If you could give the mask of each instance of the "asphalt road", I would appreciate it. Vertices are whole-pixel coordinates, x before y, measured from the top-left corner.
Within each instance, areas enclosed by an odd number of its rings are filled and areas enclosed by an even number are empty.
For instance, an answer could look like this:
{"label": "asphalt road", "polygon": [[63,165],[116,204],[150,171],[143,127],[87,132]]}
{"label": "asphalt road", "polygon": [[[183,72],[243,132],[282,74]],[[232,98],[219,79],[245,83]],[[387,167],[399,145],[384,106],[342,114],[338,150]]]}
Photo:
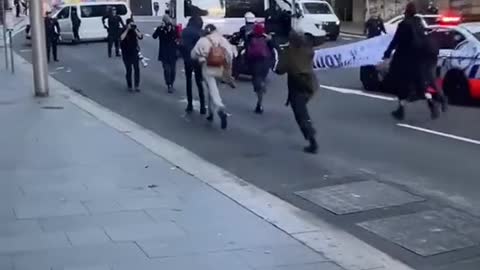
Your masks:
{"label": "asphalt road", "polygon": [[[217,122],[211,126],[198,113],[188,116],[184,114],[185,102],[183,64],[179,60],[176,93],[168,94],[164,85],[161,64],[156,61],[158,42],[147,36],[141,44],[143,54],[151,59],[149,68],[142,69],[141,94],[127,94],[124,79],[124,68],[120,58],[107,59],[106,43],[88,43],[75,46],[65,45],[59,48],[60,63],[50,64],[51,76],[93,100],[226,169],[246,180],[302,208],[312,212],[354,234],[375,246],[420,269],[442,266],[446,269],[462,269],[455,262],[476,257],[480,250],[472,248],[430,257],[421,257],[358,227],[355,223],[376,218],[451,206],[474,215],[480,215],[479,177],[480,129],[478,122],[480,108],[454,107],[440,119],[431,121],[425,103],[412,104],[408,109],[408,116],[403,126],[391,119],[389,113],[395,106],[395,102],[374,95],[366,96],[362,93],[357,69],[321,71],[317,73],[321,86],[327,86],[311,102],[310,111],[319,135],[320,153],[315,156],[304,154],[301,150],[305,143],[294,121],[292,111],[283,105],[286,97],[286,78],[270,75],[269,90],[265,99],[265,115],[254,115],[255,97],[250,82],[240,82],[237,90],[222,86],[221,92],[230,115],[228,131],[221,131]],[[298,197],[293,192],[331,185],[373,179],[425,197],[427,202],[378,211],[371,211],[350,215],[336,215]],[[32,52],[19,34],[15,41],[17,52],[29,61]],[[156,23],[139,23],[139,29],[151,34]],[[334,46],[355,41],[341,38],[336,42],[325,46]]]}

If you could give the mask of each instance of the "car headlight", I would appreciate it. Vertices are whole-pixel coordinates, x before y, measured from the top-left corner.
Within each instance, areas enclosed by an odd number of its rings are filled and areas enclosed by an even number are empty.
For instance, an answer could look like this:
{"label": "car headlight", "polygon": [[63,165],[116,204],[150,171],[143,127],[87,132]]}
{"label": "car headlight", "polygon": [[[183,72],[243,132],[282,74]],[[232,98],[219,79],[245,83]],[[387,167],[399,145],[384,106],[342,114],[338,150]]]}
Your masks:
{"label": "car headlight", "polygon": [[340,21],[336,21],[336,24],[337,26],[340,25]]}

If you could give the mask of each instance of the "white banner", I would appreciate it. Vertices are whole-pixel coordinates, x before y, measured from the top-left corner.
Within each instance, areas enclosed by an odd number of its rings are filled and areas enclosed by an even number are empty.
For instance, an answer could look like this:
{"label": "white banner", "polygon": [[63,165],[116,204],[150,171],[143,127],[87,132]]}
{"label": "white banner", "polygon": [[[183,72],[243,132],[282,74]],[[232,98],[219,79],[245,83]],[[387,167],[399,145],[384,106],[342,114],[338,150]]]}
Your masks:
{"label": "white banner", "polygon": [[316,50],[314,58],[314,69],[319,70],[323,69],[342,68],[349,68],[358,67],[366,65],[376,65],[382,62],[383,55],[393,37],[392,33],[373,38],[335,47]]}

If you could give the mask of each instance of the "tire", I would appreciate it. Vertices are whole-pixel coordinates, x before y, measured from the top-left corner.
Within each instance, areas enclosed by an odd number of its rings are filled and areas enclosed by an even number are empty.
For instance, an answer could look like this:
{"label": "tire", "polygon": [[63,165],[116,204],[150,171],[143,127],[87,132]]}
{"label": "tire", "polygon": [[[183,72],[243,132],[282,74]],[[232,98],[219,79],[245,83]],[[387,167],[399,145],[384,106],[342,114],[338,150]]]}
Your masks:
{"label": "tire", "polygon": [[458,105],[463,105],[471,101],[470,88],[468,80],[463,71],[457,69],[453,69],[448,71],[446,75],[443,83],[443,87],[445,94],[449,99],[450,103]]}
{"label": "tire", "polygon": [[381,82],[379,77],[379,73],[375,66],[370,65],[368,66],[362,66],[360,69],[360,79],[365,90],[370,91],[380,91],[381,87]]}
{"label": "tire", "polygon": [[332,35],[329,37],[331,41],[337,41],[339,36],[339,34],[335,34],[337,35]]}

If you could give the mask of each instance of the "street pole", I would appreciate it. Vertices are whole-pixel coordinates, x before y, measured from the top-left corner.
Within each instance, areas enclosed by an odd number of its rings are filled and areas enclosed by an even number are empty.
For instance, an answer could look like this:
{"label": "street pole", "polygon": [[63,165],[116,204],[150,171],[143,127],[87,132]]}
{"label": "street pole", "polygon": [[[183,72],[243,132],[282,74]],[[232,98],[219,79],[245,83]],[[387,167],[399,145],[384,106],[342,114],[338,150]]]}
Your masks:
{"label": "street pole", "polygon": [[48,71],[46,49],[46,42],[45,25],[43,15],[43,1],[32,0],[34,1],[30,1],[30,18],[31,32],[33,73],[35,95],[40,97],[44,97],[48,96],[49,92],[48,79]]}
{"label": "street pole", "polygon": [[10,55],[11,71],[13,75],[15,72],[14,56],[13,49],[13,40],[12,35],[13,29],[9,29],[9,43]]}
{"label": "street pole", "polygon": [[7,71],[9,68],[8,52],[7,39],[7,25],[6,15],[5,0],[1,0],[1,8],[2,16],[3,34],[4,46],[5,60],[5,64]]}

